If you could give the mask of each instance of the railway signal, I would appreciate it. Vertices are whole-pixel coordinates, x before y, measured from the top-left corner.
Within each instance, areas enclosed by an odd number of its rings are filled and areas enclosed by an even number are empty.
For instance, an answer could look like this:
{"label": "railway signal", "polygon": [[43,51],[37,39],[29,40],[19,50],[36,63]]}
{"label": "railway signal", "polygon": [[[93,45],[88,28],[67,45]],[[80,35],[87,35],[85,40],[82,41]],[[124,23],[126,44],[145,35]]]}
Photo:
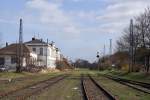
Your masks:
{"label": "railway signal", "polygon": [[97,69],[100,70],[100,65],[99,67],[100,60],[99,62],[100,58],[99,60],[100,56],[98,51],[97,54],[97,56],[96,56],[98,60],[97,61]]}

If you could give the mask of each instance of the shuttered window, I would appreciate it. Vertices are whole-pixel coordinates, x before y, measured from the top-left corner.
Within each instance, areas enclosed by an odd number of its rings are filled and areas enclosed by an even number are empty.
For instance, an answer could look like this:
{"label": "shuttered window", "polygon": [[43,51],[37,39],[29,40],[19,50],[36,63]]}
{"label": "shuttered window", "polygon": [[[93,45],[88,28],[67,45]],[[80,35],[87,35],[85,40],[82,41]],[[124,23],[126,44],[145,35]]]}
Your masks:
{"label": "shuttered window", "polygon": [[40,55],[43,55],[43,48],[40,48]]}

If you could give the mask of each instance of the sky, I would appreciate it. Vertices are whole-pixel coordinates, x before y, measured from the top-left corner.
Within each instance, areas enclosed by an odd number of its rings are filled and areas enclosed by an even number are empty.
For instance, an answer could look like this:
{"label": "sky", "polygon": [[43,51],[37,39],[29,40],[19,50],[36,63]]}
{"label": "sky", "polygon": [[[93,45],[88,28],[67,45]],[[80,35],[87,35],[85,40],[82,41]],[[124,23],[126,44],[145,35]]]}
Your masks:
{"label": "sky", "polygon": [[23,41],[29,41],[32,37],[41,38],[46,41],[47,37],[50,42],[54,40],[56,47],[60,48],[61,52],[64,56],[68,57],[73,60],[75,60],[79,58],[88,60],[92,62],[96,60],[96,53],[99,52],[102,56],[104,44],[106,47],[106,53],[109,54],[109,40],[112,39],[113,43],[113,49],[115,49],[115,43],[118,38],[122,35],[123,31],[129,24],[130,19],[133,18],[143,12],[150,4],[150,0],[1,0],[0,5],[0,39],[4,46],[5,42],[12,43],[18,41],[19,27],[19,19],[22,18],[23,20]]}

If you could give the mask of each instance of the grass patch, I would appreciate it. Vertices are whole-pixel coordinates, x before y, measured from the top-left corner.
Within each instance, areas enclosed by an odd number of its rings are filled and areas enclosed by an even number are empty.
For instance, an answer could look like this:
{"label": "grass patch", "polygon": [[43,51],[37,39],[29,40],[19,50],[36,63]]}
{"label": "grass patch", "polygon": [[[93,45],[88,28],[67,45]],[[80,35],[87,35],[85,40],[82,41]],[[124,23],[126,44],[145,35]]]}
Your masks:
{"label": "grass patch", "polygon": [[150,83],[150,75],[148,74],[147,74],[140,72],[135,72],[129,73],[124,71],[116,70],[104,70],[106,71],[102,71],[97,74],[100,76],[102,74],[110,75],[122,78],[133,80],[137,81]]}
{"label": "grass patch", "polygon": [[16,78],[23,77],[30,75],[35,75],[32,73],[24,72],[20,73],[12,72],[0,72],[0,78],[8,78],[12,79]]}
{"label": "grass patch", "polygon": [[[145,74],[141,73],[129,73],[113,70],[97,71],[90,70],[86,69],[78,69],[70,71],[71,75],[72,76],[70,76],[64,80],[55,84],[47,89],[46,89],[39,94],[35,95],[37,96],[33,96],[28,100],[50,100],[48,99],[55,100],[80,100],[82,99],[80,85],[80,78],[81,74],[89,74],[96,78],[100,84],[114,95],[120,100],[148,100],[150,99],[150,95],[143,93],[116,82],[101,76],[101,74],[107,74],[125,78],[137,80],[149,80],[149,76],[145,76]],[[27,76],[27,79],[18,80],[5,84],[1,84],[0,87],[0,93],[6,92],[24,87],[38,82],[44,80],[45,80],[51,77],[67,73],[65,72],[59,72],[55,73],[39,74],[31,74],[25,73],[19,74],[19,77],[23,77],[26,78]],[[1,77],[11,77],[9,76],[13,74],[13,77],[17,79],[16,77],[18,73],[4,73],[6,74]]]}
{"label": "grass patch", "polygon": [[51,100],[49,99],[54,100],[82,100],[80,88],[80,77],[77,77],[73,75],[69,76],[71,77],[67,77],[67,78],[48,88],[43,91],[38,95],[30,97],[28,100]]}
{"label": "grass patch", "polygon": [[143,93],[128,87],[124,85],[118,83],[109,79],[102,77],[98,76],[100,77],[96,78],[99,83],[100,85],[101,83],[101,87],[102,86],[107,90],[111,92],[114,96],[120,100],[148,100],[150,99],[150,95],[148,94]]}
{"label": "grass patch", "polygon": [[[54,73],[40,74],[36,74],[28,75],[24,77],[14,80],[10,82],[5,83],[1,83],[0,88],[0,93],[7,93],[7,92],[16,90],[30,85],[37,83],[37,82],[45,80],[54,76],[56,76],[64,73],[59,72],[61,73]],[[17,75],[16,73],[15,75]],[[21,75],[20,73],[19,75]]]}

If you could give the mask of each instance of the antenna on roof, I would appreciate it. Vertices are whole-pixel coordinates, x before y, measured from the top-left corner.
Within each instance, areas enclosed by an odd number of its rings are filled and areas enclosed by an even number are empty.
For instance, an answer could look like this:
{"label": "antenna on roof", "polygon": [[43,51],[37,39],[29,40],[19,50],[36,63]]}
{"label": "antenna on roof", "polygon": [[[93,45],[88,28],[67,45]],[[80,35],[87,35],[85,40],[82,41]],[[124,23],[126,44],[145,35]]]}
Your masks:
{"label": "antenna on roof", "polygon": [[36,37],[34,32],[34,39]]}
{"label": "antenna on roof", "polygon": [[47,37],[47,45],[49,41]]}
{"label": "antenna on roof", "polygon": [[55,42],[53,41],[51,41],[51,43],[53,46]]}
{"label": "antenna on roof", "polygon": [[38,40],[40,37],[38,32],[38,34]]}
{"label": "antenna on roof", "polygon": [[104,49],[103,47],[104,52],[103,50],[103,56],[105,57],[106,52],[106,48],[104,43]]}

